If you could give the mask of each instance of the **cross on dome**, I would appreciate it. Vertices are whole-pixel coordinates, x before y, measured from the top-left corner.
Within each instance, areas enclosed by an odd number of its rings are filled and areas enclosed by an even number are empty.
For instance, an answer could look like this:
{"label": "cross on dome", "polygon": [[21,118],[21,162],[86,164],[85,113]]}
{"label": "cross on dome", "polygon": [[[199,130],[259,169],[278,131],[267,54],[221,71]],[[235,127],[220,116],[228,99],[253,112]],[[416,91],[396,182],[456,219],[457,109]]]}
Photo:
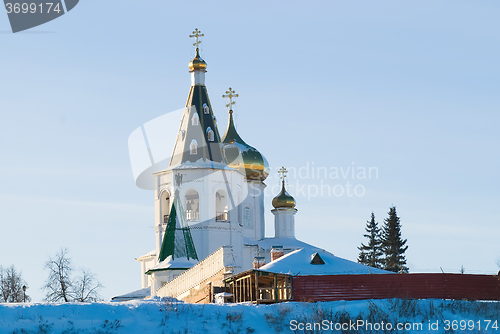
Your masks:
{"label": "cross on dome", "polygon": [[286,174],[288,173],[288,172],[284,166],[277,172],[280,174],[280,180],[283,180],[284,181],[287,176]]}
{"label": "cross on dome", "polygon": [[198,46],[201,42],[200,40],[199,42],[199,37],[204,37],[204,34],[201,34],[201,30],[200,32],[196,27],[195,31],[192,32],[192,35],[189,35],[190,38],[195,38],[195,43],[193,43],[193,47],[194,45],[198,51]]}
{"label": "cross on dome", "polygon": [[236,104],[235,103],[232,99],[234,98],[232,97],[239,97],[239,94],[234,94],[235,92],[230,86],[228,91],[225,92],[227,93],[221,96],[224,98],[229,98],[229,104],[226,104],[226,107],[229,107],[230,111],[232,111],[232,105]]}
{"label": "cross on dome", "polygon": [[285,186],[285,179],[287,176],[288,171],[287,171],[285,167],[283,167],[277,172],[280,174],[280,178],[282,182],[282,188],[280,193],[273,199],[272,204],[273,205],[275,209],[279,208],[281,209],[285,208],[290,209],[294,209],[296,205],[295,199],[286,191]]}

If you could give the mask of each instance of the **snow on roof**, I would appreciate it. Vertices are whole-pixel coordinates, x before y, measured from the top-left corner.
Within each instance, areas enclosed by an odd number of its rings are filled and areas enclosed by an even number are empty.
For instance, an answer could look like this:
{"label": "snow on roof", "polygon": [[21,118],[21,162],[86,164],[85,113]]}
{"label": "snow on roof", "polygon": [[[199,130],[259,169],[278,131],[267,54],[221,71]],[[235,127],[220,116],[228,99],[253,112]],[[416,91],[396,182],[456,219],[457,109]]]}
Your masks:
{"label": "snow on roof", "polygon": [[151,257],[155,257],[156,255],[156,251],[154,250],[148,253],[143,255],[136,258],[136,260],[140,260]]}
{"label": "snow on roof", "polygon": [[126,301],[139,299],[143,299],[151,295],[151,287],[146,287],[148,288],[144,288],[127,293],[122,295],[116,296],[111,299],[111,301]]}
{"label": "snow on roof", "polygon": [[199,262],[198,260],[190,259],[185,258],[187,257],[175,258],[174,260],[170,254],[165,260],[159,263],[148,271],[149,272],[166,270],[181,269],[191,268],[191,267]]}
{"label": "snow on roof", "polygon": [[166,169],[167,170],[189,169],[209,168],[212,169],[218,169],[235,170],[224,163],[216,162],[206,159],[201,158],[194,162],[187,161],[179,165],[171,166]]}
{"label": "snow on roof", "polygon": [[300,248],[311,248],[315,247],[311,245],[299,240],[295,238],[265,238],[257,242],[257,244],[261,247],[265,249],[271,249],[272,246],[274,246],[278,245],[283,246],[284,249],[291,248],[295,249]]}
{"label": "snow on roof", "polygon": [[[358,263],[334,256],[334,255],[324,250],[310,247],[306,247],[294,251],[282,257],[259,268],[259,270],[277,273],[290,274],[295,276],[310,275],[337,275],[360,274],[386,274],[392,272],[366,266]],[[311,264],[312,257],[316,252],[326,264]]]}

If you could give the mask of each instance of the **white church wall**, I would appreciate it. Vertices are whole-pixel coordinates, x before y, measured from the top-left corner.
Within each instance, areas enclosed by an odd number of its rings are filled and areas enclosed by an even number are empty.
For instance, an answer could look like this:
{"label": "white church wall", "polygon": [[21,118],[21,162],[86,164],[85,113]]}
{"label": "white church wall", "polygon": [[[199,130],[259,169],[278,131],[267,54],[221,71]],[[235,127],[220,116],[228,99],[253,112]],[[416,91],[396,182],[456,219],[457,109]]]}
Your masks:
{"label": "white church wall", "polygon": [[[257,241],[263,239],[265,235],[264,206],[264,190],[266,186],[262,181],[247,181],[246,184],[248,190],[248,194],[242,201],[240,213],[240,220],[244,228],[243,231],[243,236],[249,239]],[[246,216],[249,216],[250,221],[247,221]],[[245,207],[249,209],[249,211],[245,211]]]}
{"label": "white church wall", "polygon": [[139,259],[141,266],[141,286],[142,288],[146,288],[151,285],[150,284],[149,275],[144,274],[150,269],[156,265],[155,257],[149,257],[147,258]]}
{"label": "white church wall", "polygon": [[181,269],[177,270],[172,270],[156,271],[151,273],[149,281],[150,281],[151,289],[151,294],[152,296],[156,295],[156,291],[185,272],[187,270]]}
{"label": "white church wall", "polygon": [[261,248],[257,245],[250,245],[248,244],[243,246],[243,251],[241,264],[242,268],[241,272],[253,268],[253,261],[254,257],[262,256],[264,256],[259,254],[264,252],[258,250]]}

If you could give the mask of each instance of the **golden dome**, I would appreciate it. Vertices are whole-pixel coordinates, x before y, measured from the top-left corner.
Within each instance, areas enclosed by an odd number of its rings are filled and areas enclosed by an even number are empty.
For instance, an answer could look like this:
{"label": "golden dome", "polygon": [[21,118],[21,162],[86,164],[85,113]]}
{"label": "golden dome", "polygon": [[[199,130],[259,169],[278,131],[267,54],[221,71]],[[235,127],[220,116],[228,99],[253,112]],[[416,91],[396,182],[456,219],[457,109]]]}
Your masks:
{"label": "golden dome", "polygon": [[196,55],[195,57],[188,65],[191,71],[198,70],[205,70],[207,66],[206,62],[200,57],[199,53],[199,49],[197,47],[196,51]]}
{"label": "golden dome", "polygon": [[266,159],[258,150],[244,142],[236,131],[233,119],[232,110],[229,110],[230,115],[228,127],[222,139],[223,144],[225,144],[224,149],[224,154],[228,165],[233,168],[238,170],[245,174],[248,180],[260,181],[264,181],[269,174],[269,166]]}
{"label": "golden dome", "polygon": [[273,197],[272,203],[273,207],[277,209],[280,208],[295,208],[296,204],[296,203],[293,197],[289,194],[288,193],[285,188],[285,182],[283,179],[282,184],[282,189],[280,193],[274,198]]}

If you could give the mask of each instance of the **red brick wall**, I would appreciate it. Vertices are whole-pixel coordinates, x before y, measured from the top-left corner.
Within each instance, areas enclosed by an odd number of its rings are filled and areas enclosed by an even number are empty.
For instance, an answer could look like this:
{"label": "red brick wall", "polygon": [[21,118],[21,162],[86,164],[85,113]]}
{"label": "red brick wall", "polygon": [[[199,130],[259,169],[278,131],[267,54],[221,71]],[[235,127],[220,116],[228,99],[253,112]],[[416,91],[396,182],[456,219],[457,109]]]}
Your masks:
{"label": "red brick wall", "polygon": [[294,276],[292,282],[294,301],[322,301],[393,298],[408,298],[421,299],[428,298],[451,299],[486,300],[500,300],[500,276],[486,275],[448,274],[374,274],[372,275],[340,275],[318,276]]}

